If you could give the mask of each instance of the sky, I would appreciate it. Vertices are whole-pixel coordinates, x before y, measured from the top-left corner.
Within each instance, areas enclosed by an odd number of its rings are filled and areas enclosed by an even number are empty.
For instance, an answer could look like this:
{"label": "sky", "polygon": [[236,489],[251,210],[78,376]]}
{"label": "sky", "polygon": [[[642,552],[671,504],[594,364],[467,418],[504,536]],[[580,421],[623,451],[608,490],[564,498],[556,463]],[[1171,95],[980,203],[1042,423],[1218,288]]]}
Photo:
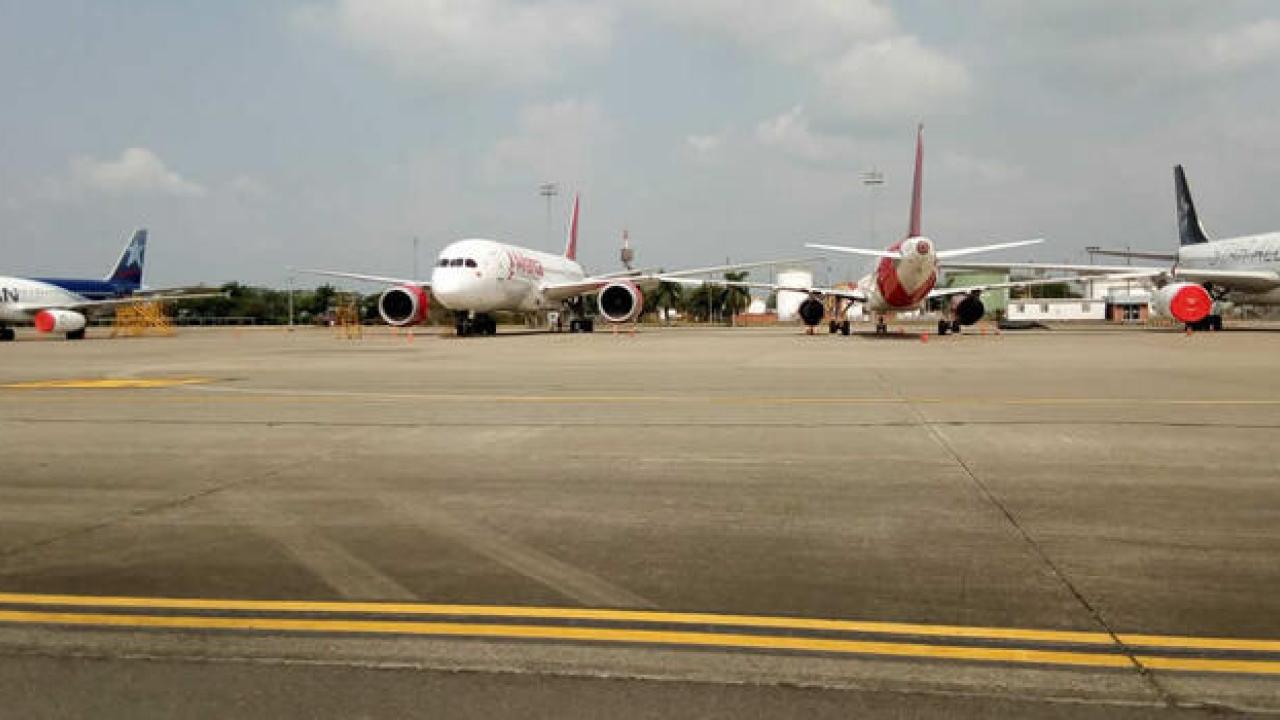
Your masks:
{"label": "sky", "polygon": [[[906,229],[915,126],[925,123],[924,231],[943,248],[1043,236],[1045,244],[1003,258],[1084,261],[1086,245],[1167,250],[1176,244],[1171,167],[1185,163],[1203,222],[1213,236],[1279,230],[1280,5],[1270,0],[972,0],[791,0],[547,0],[115,0],[0,1],[0,273],[102,276],[134,228],[150,228],[147,281],[152,285],[237,281],[283,286],[293,265],[411,276],[417,237],[423,271],[449,240],[484,236],[558,252],[571,193],[582,195],[580,257],[592,271],[615,271],[621,232],[628,229],[641,265],[671,267],[796,256],[809,241],[880,247],[899,239]],[[874,166],[886,179],[874,196],[859,178]],[[862,267],[839,260],[828,271],[846,277]],[[538,185],[558,182],[550,213]]]}

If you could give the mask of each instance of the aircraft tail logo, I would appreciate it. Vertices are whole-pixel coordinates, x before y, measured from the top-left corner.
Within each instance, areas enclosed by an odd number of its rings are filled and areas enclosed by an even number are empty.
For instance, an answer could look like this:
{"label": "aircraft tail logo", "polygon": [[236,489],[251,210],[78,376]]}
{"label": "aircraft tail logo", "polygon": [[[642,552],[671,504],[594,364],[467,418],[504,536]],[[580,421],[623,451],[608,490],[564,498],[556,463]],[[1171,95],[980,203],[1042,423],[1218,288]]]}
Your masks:
{"label": "aircraft tail logo", "polygon": [[1184,170],[1182,165],[1176,165],[1175,170],[1175,188],[1180,246],[1206,243],[1210,241],[1200,221],[1190,193]]}
{"label": "aircraft tail logo", "polygon": [[132,236],[121,255],[119,260],[111,274],[105,279],[108,283],[135,288],[141,287],[144,266],[147,237],[147,229],[138,229]]}

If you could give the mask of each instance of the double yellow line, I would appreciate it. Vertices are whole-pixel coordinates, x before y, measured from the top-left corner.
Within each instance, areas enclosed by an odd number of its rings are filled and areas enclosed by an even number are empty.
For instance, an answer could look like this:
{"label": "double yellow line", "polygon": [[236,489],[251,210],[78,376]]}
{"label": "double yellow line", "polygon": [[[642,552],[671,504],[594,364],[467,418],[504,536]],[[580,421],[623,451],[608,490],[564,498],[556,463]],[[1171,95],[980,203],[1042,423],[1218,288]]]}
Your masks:
{"label": "double yellow line", "polygon": [[0,593],[0,624],[53,625],[92,628],[253,631],[271,633],[377,634],[716,648],[1083,667],[1128,668],[1140,666],[1154,670],[1269,675],[1280,675],[1280,640],[1189,637],[1005,628],[700,613],[572,608],[405,603],[110,597]]}

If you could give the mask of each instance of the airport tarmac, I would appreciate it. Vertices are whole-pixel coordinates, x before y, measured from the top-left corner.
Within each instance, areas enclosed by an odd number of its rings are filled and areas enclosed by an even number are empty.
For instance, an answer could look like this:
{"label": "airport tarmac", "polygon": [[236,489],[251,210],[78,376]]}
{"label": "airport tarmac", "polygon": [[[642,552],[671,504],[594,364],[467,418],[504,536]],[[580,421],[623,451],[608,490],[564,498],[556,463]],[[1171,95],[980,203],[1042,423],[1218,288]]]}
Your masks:
{"label": "airport tarmac", "polygon": [[644,329],[634,335],[519,333],[468,339],[376,329],[353,341],[322,329],[188,329],[175,338],[65,341],[23,335],[0,353],[0,695],[23,715],[171,716],[181,709],[259,718],[284,714],[574,717],[767,716],[1148,717],[1280,713],[1280,331],[1259,327],[1189,336],[1173,330],[1065,329],[939,337],[806,336],[794,328]]}

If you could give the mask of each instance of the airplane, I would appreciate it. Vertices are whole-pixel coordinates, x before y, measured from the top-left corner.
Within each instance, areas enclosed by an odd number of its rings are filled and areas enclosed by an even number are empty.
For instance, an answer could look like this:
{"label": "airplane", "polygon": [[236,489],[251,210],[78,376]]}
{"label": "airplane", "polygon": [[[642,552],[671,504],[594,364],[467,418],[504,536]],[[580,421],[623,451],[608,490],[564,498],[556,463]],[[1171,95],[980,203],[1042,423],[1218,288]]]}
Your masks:
{"label": "airplane", "polygon": [[590,275],[577,260],[580,197],[575,195],[568,221],[564,254],[557,255],[489,239],[473,238],[458,240],[441,250],[429,281],[319,269],[298,269],[303,273],[391,285],[381,293],[377,305],[379,315],[389,326],[404,327],[419,324],[427,319],[431,295],[454,315],[457,336],[496,335],[497,325],[492,313],[500,311],[535,312],[567,310],[571,316],[569,332],[594,332],[594,319],[586,316],[585,299],[594,293],[600,316],[610,324],[633,323],[644,310],[644,292],[664,281],[673,281],[690,276],[799,261],[779,260],[688,269],[668,273],[628,269],[616,273]]}
{"label": "airplane", "polygon": [[769,289],[782,292],[799,292],[808,296],[798,307],[800,318],[811,332],[827,315],[822,300],[826,297],[834,298],[836,309],[829,323],[829,333],[850,334],[850,322],[843,315],[853,303],[861,303],[877,318],[876,333],[887,333],[886,315],[922,309],[932,300],[942,299],[944,314],[937,327],[938,335],[960,331],[962,327],[974,324],[984,316],[985,308],[980,295],[986,290],[1065,282],[1061,279],[1001,282],[970,286],[946,288],[936,288],[939,272],[947,261],[961,256],[1042,243],[1042,238],[944,250],[937,249],[933,241],[922,234],[923,124],[917,127],[916,151],[908,232],[904,238],[883,250],[817,243],[805,243],[810,248],[876,258],[878,262],[873,271],[863,277],[851,288],[827,287],[795,287],[769,283],[716,281],[716,284]]}
{"label": "airplane", "polygon": [[1232,303],[1280,305],[1280,231],[1214,240],[1205,232],[1192,198],[1183,165],[1174,167],[1175,202],[1180,244],[1174,253],[1116,250],[1093,250],[1096,254],[1153,260],[1169,261],[1169,266],[1112,266],[1036,263],[966,264],[973,267],[1071,272],[1081,276],[1105,275],[1111,279],[1132,279],[1147,282],[1153,286],[1151,306],[1156,315],[1177,320],[1193,330],[1221,330],[1223,326],[1221,312]]}
{"label": "airplane", "polygon": [[32,278],[0,276],[0,341],[13,341],[17,336],[10,324],[31,322],[40,333],[65,333],[67,340],[84,339],[87,322],[86,313],[118,306],[137,303],[140,299],[153,300],[178,300],[209,296],[193,294],[157,294],[171,291],[143,290],[142,279],[148,233],[145,228],[134,232],[111,273],[102,280],[79,278]]}

